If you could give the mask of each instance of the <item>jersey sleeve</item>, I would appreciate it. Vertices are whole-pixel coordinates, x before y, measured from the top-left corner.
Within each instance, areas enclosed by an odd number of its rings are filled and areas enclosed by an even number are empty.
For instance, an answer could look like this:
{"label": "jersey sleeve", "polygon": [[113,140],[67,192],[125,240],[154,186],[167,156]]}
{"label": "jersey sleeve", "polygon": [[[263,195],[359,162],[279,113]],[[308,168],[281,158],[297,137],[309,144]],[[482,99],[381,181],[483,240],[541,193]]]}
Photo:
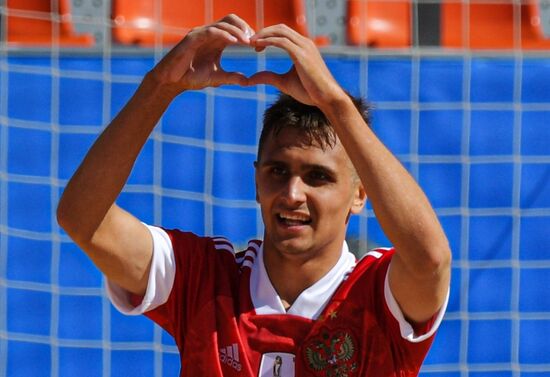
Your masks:
{"label": "jersey sleeve", "polygon": [[200,237],[192,233],[149,226],[153,239],[153,259],[146,294],[141,298],[129,293],[111,282],[107,282],[108,293],[114,305],[125,314],[143,314],[155,322],[175,338],[177,344],[183,344],[183,337],[199,322],[205,322],[210,312],[211,306],[216,304],[215,298],[217,294],[223,297],[231,297],[237,286],[238,268],[236,264],[232,246],[227,240],[219,238]]}
{"label": "jersey sleeve", "polygon": [[144,313],[149,318],[159,325],[175,338],[177,344],[183,344],[183,337],[187,335],[189,331],[194,331],[207,322],[208,328],[215,328],[214,324],[207,321],[215,321],[212,308],[218,303],[214,298],[218,296],[229,297],[235,288],[235,284],[231,277],[238,276],[238,272],[233,252],[227,251],[212,238],[206,237],[200,237],[192,233],[175,230],[166,230],[173,249],[175,268],[175,273],[172,287],[164,303]]}
{"label": "jersey sleeve", "polygon": [[419,343],[432,337],[439,327],[443,319],[449,299],[449,290],[441,308],[427,323],[423,328],[416,328],[406,320],[406,319],[391,291],[388,278],[390,266],[388,267],[384,281],[384,297],[387,308],[393,317],[398,323],[401,337],[406,340],[412,343]]}
{"label": "jersey sleeve", "polygon": [[108,296],[117,310],[126,315],[139,315],[154,309],[163,304],[167,301],[173,286],[176,272],[176,266],[174,252],[171,240],[167,232],[160,228],[152,226],[147,226],[152,235],[153,245],[153,252],[146,294],[142,297],[138,297],[127,291],[113,282],[107,280],[106,287]]}
{"label": "jersey sleeve", "polygon": [[432,337],[439,327],[443,319],[446,309],[449,297],[448,292],[444,303],[439,311],[422,327],[414,326],[406,319],[390,288],[389,281],[389,271],[391,267],[391,261],[395,251],[392,247],[389,249],[376,249],[367,253],[367,257],[376,258],[377,260],[374,264],[375,272],[372,276],[374,280],[371,284],[375,287],[374,297],[378,298],[379,302],[374,305],[377,307],[384,307],[383,312],[378,312],[381,321],[386,322],[387,327],[393,330],[395,336],[411,343],[420,343]]}
{"label": "jersey sleeve", "polygon": [[406,319],[391,291],[388,281],[388,273],[391,266],[391,262],[395,249],[385,249],[368,252],[375,260],[371,260],[370,264],[372,269],[367,280],[371,287],[371,297],[369,301],[379,327],[383,334],[379,342],[385,344],[380,351],[380,355],[386,355],[392,360],[393,368],[404,372],[403,376],[416,375],[433,342],[435,334],[441,323],[445,312],[447,300],[441,309],[427,323],[420,327],[414,326]]}

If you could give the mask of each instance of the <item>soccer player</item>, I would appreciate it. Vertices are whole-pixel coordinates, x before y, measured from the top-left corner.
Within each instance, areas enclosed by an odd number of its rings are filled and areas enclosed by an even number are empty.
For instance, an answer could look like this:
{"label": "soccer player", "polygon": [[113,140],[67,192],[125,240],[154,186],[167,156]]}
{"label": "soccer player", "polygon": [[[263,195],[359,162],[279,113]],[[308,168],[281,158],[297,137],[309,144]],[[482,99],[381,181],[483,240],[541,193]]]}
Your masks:
{"label": "soccer player", "polygon": [[[117,308],[127,314],[146,314],[174,336],[181,355],[181,376],[416,376],[445,311],[448,298],[451,258],[447,240],[425,194],[391,153],[382,144],[366,124],[363,104],[347,95],[331,75],[313,41],[283,25],[270,26],[255,33],[243,20],[232,14],[213,24],[194,29],[146,75],[133,97],[99,137],[68,184],[57,209],[59,223],[107,277],[109,295]],[[244,252],[235,252],[231,243],[222,237],[203,237],[182,231],[145,225],[115,204],[142,146],[170,102],[181,92],[225,84],[242,85],[270,84],[285,94],[266,112],[255,169],[257,199],[265,227],[263,241],[251,240]],[[220,66],[220,56],[228,45],[247,45],[259,52],[269,46],[286,50],[295,65],[286,73],[260,72],[248,78],[239,73],[225,72]],[[357,262],[344,240],[349,217],[363,210],[367,196],[393,248],[372,250]]]}

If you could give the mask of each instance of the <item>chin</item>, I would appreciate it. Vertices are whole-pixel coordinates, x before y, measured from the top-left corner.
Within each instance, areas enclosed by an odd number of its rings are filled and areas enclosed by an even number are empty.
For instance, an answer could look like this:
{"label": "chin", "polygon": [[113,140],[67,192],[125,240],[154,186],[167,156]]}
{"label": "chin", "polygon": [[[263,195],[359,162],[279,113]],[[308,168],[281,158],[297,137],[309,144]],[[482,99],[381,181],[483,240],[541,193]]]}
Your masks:
{"label": "chin", "polygon": [[311,243],[304,240],[294,239],[288,239],[286,240],[282,240],[277,242],[273,242],[273,246],[282,254],[291,256],[295,256],[309,254],[314,247]]}

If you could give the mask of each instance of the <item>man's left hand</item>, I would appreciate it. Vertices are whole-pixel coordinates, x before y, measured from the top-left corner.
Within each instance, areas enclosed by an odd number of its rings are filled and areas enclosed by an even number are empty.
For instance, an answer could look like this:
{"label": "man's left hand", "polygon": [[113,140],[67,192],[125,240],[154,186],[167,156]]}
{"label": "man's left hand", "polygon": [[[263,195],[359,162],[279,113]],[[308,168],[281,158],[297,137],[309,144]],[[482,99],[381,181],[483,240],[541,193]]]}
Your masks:
{"label": "man's left hand", "polygon": [[292,68],[284,74],[280,74],[269,71],[258,72],[248,79],[249,85],[266,84],[272,85],[281,91],[293,97],[303,103],[316,106],[320,108],[345,94],[343,90],[333,77],[325,63],[315,43],[310,39],[302,35],[284,24],[266,27],[250,38],[250,45],[260,52],[267,47],[277,47],[286,51],[293,62]]}

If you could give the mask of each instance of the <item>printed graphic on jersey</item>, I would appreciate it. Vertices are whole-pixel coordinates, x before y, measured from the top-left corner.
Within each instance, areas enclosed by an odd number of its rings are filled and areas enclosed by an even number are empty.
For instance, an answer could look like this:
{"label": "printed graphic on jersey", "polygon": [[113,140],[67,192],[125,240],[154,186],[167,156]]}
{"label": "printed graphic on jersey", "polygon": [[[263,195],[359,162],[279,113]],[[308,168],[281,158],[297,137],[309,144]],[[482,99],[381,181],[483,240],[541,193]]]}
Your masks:
{"label": "printed graphic on jersey", "polygon": [[259,377],[280,377],[295,376],[295,355],[290,353],[272,352],[274,353],[267,353],[262,355],[260,366]]}
{"label": "printed graphic on jersey", "polygon": [[348,377],[355,376],[358,370],[357,355],[357,344],[350,332],[343,330],[330,330],[326,328],[322,328],[318,336],[309,341],[304,348],[304,355],[307,366],[314,372],[316,376],[329,377]]}
{"label": "printed graphic on jersey", "polygon": [[219,349],[219,355],[220,361],[222,365],[227,365],[239,372],[241,371],[242,367],[239,356],[239,348],[237,343],[233,343],[232,345],[225,347]]}

